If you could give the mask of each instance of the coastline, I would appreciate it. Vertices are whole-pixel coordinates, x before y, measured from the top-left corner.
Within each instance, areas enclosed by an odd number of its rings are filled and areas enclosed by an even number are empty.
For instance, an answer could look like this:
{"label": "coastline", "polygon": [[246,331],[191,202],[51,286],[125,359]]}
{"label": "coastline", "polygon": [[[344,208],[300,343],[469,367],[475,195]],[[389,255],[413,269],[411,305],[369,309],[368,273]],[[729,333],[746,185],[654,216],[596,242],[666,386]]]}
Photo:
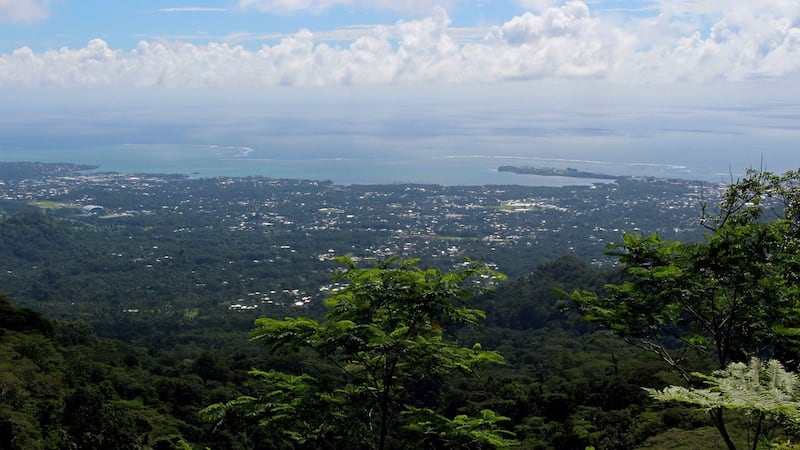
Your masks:
{"label": "coastline", "polygon": [[[262,176],[267,178],[327,181],[342,185],[363,184],[425,184],[450,186],[518,185],[554,187],[612,182],[621,177],[647,177],[691,180],[720,181],[719,177],[708,169],[698,171],[684,166],[635,162],[596,161],[572,159],[546,160],[535,156],[491,155],[425,155],[390,158],[371,158],[331,154],[291,158],[278,158],[276,153],[263,150],[254,150],[246,156],[233,157],[230,152],[167,144],[161,145],[132,145],[68,149],[12,149],[1,151],[0,161],[38,161],[44,163],[80,163],[97,167],[93,172],[180,174],[193,178]],[[520,167],[543,162],[554,169],[548,172],[526,173],[498,170],[498,166]]]}
{"label": "coastline", "polygon": [[504,165],[497,168],[499,172],[508,172],[523,175],[554,176],[576,178],[587,178],[603,180],[615,180],[621,177],[612,175],[599,173],[586,172],[573,168],[560,169],[554,168],[541,168],[530,166],[516,166]]}

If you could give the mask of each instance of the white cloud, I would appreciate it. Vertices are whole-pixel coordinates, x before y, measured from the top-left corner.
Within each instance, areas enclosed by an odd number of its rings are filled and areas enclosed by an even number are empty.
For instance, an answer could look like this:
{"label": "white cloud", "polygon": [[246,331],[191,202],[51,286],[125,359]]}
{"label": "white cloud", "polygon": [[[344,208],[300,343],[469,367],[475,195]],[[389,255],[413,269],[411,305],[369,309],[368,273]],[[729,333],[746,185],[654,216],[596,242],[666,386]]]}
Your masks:
{"label": "white cloud", "polygon": [[[387,25],[314,33],[306,29],[280,38],[279,42],[254,48],[233,44],[246,38],[231,37],[226,43],[192,44],[165,40],[141,42],[133,51],[111,49],[103,40],[93,40],[84,48],[35,52],[26,47],[0,56],[0,86],[186,86],[203,87],[296,85],[315,86],[433,82],[491,82],[526,79],[593,79],[640,83],[731,81],[765,78],[781,78],[800,75],[800,2],[769,0],[753,5],[742,0],[693,2],[672,0],[660,3],[660,13],[631,26],[592,13],[588,5],[578,0],[537,12],[526,12],[484,32],[484,39],[474,39],[475,29],[453,28],[445,9],[436,7],[428,17]],[[685,19],[685,10],[690,7],[713,13],[715,19],[703,28]]]}
{"label": "white cloud", "polygon": [[759,11],[771,11],[776,14],[785,14],[798,10],[798,3],[790,0],[761,0],[757,2],[749,0],[651,0],[663,13],[676,16],[685,14],[692,15],[710,15],[740,12],[745,12],[756,13]]}
{"label": "white cloud", "polygon": [[[345,43],[352,42],[362,37],[374,36],[378,31],[383,38],[391,40],[398,40],[402,37],[400,33],[402,27],[398,25],[365,25],[351,25],[336,29],[313,32],[314,40],[317,44],[325,42],[334,43]],[[230,44],[251,43],[255,42],[274,41],[291,36],[293,33],[283,33],[275,32],[267,33],[235,32],[223,36],[219,36],[214,39]],[[460,44],[483,41],[490,29],[487,25],[482,27],[448,27],[447,34],[456,42]],[[210,35],[203,33],[188,35],[163,36],[159,39],[190,41],[208,41]]]}
{"label": "white cloud", "polygon": [[0,22],[31,22],[41,20],[47,18],[50,12],[48,0],[0,0]]}
{"label": "white cloud", "polygon": [[[696,81],[722,79],[742,80],[752,78],[784,76],[800,72],[800,47],[796,38],[800,33],[800,3],[794,1],[770,0],[751,2],[744,0],[666,0],[660,3],[661,13],[657,18],[647,19],[643,24],[643,29],[651,29],[651,35],[639,32],[639,42],[652,44],[649,51],[637,54],[637,58],[629,60],[630,65],[627,71],[660,80],[681,79]],[[700,28],[696,23],[700,15],[713,24],[707,29]]]}

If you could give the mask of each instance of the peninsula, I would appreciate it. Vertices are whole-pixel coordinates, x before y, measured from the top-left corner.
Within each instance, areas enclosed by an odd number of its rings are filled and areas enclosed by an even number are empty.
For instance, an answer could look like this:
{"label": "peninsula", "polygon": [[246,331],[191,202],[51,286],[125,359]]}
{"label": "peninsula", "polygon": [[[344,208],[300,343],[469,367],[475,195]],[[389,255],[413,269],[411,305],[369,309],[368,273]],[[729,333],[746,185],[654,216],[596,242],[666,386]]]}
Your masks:
{"label": "peninsula", "polygon": [[510,172],[518,174],[526,174],[544,176],[557,176],[577,178],[608,179],[618,179],[619,177],[611,175],[580,171],[573,168],[560,169],[552,168],[542,168],[527,166],[511,166],[506,165],[498,167],[498,171],[503,172]]}

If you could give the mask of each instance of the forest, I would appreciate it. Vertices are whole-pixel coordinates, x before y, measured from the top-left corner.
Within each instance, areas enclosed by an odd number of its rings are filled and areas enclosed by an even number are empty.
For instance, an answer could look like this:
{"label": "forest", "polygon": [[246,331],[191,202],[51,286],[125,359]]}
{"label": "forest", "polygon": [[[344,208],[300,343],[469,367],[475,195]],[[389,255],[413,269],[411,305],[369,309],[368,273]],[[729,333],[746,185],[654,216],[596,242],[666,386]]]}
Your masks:
{"label": "forest", "polygon": [[[0,353],[0,448],[6,449],[447,449],[793,448],[800,432],[800,395],[797,391],[800,276],[800,174],[749,170],[747,177],[719,187],[672,180],[620,179],[615,183],[565,188],[397,186],[336,186],[329,183],[262,179],[192,179],[174,176],[103,174],[84,175],[84,166],[26,168],[3,180],[0,225]],[[84,212],[85,205],[101,205],[102,212]]]}

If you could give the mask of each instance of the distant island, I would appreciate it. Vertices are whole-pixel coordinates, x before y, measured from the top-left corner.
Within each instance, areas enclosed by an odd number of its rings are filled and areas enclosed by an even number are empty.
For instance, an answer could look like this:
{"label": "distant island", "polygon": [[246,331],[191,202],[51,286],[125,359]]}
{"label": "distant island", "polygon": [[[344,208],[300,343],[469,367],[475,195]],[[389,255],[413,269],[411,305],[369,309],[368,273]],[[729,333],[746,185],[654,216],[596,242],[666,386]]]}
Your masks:
{"label": "distant island", "polygon": [[500,166],[497,171],[504,172],[510,172],[518,174],[526,174],[544,176],[557,176],[577,178],[610,179],[618,179],[619,177],[612,175],[580,171],[573,168],[560,169],[552,168],[540,168],[528,166]]}

